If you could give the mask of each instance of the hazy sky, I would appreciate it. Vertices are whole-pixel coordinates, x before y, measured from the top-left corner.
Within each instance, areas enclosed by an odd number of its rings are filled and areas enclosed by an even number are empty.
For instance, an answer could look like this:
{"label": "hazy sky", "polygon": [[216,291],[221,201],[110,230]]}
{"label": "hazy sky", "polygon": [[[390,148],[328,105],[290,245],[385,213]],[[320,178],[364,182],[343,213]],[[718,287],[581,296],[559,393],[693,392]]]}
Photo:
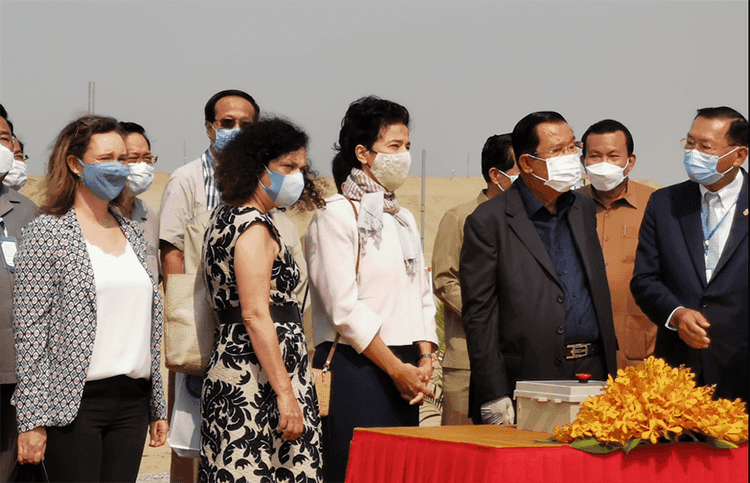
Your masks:
{"label": "hazy sky", "polygon": [[412,115],[412,175],[421,173],[421,150],[427,150],[428,176],[466,176],[468,155],[470,175],[479,175],[480,149],[489,135],[511,131],[518,119],[535,110],[558,110],[580,136],[591,123],[607,117],[622,121],[633,131],[638,164],[631,176],[671,184],[685,179],[679,140],[685,136],[697,107],[729,105],[748,116],[748,1],[660,2],[611,1],[442,2],[323,2],[319,1],[227,2],[137,1],[115,2],[20,2],[0,1],[0,97],[30,155],[29,175],[42,174],[51,141],[65,124],[88,109],[88,81],[95,81],[95,112],[142,124],[151,138],[153,152],[159,155],[158,171],[170,172],[187,160],[195,159],[207,146],[202,110],[209,96],[222,89],[237,88],[253,94],[264,112],[282,115],[300,124],[312,138],[309,157],[314,168],[328,176],[341,119],[351,101],[370,93],[405,104]]}

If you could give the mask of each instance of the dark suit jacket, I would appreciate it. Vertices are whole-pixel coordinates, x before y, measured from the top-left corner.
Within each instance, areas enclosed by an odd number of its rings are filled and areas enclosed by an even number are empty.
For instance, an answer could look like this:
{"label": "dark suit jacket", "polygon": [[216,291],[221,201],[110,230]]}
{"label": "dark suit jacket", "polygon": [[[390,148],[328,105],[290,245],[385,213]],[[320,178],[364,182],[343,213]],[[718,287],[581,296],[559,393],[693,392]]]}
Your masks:
{"label": "dark suit jacket", "polygon": [[[698,382],[704,384],[717,384],[716,396],[748,400],[748,211],[747,174],[742,169],[743,185],[736,207],[731,232],[710,282],[706,283],[701,212],[701,196],[698,184],[688,181],[656,191],[648,203],[641,227],[631,288],[635,301],[652,322],[658,326],[655,356],[664,358],[671,366],[686,364],[698,377]],[[707,332],[712,342],[707,350],[692,349],[679,338],[678,333],[665,327],[667,318],[678,305],[700,311],[712,325]]]}
{"label": "dark suit jacket", "polygon": [[[471,370],[470,397],[470,415],[475,422],[481,422],[480,411],[481,404],[506,395],[511,397],[517,380],[559,380],[565,341],[565,304],[562,288],[548,253],[525,209],[515,184],[508,191],[480,205],[467,219],[460,263],[460,274],[463,303],[462,316],[467,338]],[[611,375],[616,373],[616,338],[613,323],[610,297],[603,256],[596,229],[595,207],[592,199],[574,192],[575,199],[568,213],[568,218],[589,284],[605,352],[606,368]]]}

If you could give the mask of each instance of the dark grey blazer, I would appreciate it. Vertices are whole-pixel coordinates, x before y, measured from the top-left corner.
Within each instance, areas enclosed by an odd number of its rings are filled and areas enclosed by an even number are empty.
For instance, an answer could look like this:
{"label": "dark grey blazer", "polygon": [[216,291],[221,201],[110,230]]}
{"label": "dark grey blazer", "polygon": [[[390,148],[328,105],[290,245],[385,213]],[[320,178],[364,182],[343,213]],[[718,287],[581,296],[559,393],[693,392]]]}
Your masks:
{"label": "dark grey blazer", "polygon": [[[479,408],[483,403],[512,393],[518,380],[553,380],[562,378],[560,368],[564,356],[565,300],[553,264],[533,224],[528,217],[515,183],[508,191],[480,205],[466,221],[460,264],[460,271],[463,305],[462,316],[466,334],[471,367],[470,400],[470,415],[476,424],[481,421]],[[596,229],[595,206],[590,198],[575,192],[575,198],[568,214],[572,235],[581,255],[599,324],[600,335],[603,342],[608,373],[616,375],[616,339],[613,322],[610,297],[603,256]]]}

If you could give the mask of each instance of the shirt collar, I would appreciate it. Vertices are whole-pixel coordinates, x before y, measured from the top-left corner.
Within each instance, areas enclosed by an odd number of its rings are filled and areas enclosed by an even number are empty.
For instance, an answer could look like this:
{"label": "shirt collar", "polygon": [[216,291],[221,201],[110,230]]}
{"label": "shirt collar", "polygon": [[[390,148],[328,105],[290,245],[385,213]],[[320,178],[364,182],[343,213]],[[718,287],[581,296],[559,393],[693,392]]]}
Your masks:
{"label": "shirt collar", "polygon": [[[719,201],[724,209],[727,209],[737,198],[741,190],[744,179],[744,174],[741,169],[733,181],[716,192],[719,196]],[[699,188],[701,195],[701,200],[705,200],[705,194],[710,191],[703,185],[699,184]]]}
{"label": "shirt collar", "polygon": [[[612,201],[610,207],[617,203],[621,201],[630,205],[634,208],[638,209],[637,197],[634,189],[630,189],[629,178],[625,177],[625,190],[620,197]],[[598,191],[593,188],[590,184],[589,187],[592,197],[595,201],[598,204],[607,209],[607,206],[599,200],[598,195]]]}
{"label": "shirt collar", "polygon": [[147,220],[147,212],[142,202],[139,198],[135,198],[134,201],[131,214],[131,219],[135,220],[139,218],[143,220]]}
{"label": "shirt collar", "polygon": [[557,213],[556,215],[549,212],[544,205],[528,188],[520,177],[515,182],[528,217],[530,219],[542,209],[544,209],[544,213],[551,216],[555,216],[559,217],[565,214],[572,204],[575,197],[571,191],[560,194],[556,201]]}

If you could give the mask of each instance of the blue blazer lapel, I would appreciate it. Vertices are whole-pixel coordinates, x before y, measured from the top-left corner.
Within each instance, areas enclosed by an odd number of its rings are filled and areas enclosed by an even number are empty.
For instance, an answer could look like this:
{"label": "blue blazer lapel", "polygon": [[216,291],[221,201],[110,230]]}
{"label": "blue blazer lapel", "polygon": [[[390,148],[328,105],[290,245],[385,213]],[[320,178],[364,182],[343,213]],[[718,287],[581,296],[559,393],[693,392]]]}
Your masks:
{"label": "blue blazer lapel", "polygon": [[529,220],[521,198],[514,185],[505,195],[507,197],[506,212],[508,223],[511,229],[518,237],[555,283],[560,285],[556,271],[547,251],[536,230],[531,220]]}
{"label": "blue blazer lapel", "polygon": [[744,179],[735,210],[733,223],[726,244],[713,275],[711,280],[715,280],[717,273],[723,268],[744,238],[747,237],[748,227],[748,217],[747,213],[748,207],[748,192],[747,194],[748,183],[747,176],[743,169],[740,173]]}
{"label": "blue blazer lapel", "polygon": [[680,225],[690,258],[692,261],[697,274],[705,288],[706,283],[705,264],[703,245],[703,234],[701,214],[701,196],[699,188],[697,184],[693,182],[686,184],[685,196],[682,199],[681,203],[673,205],[676,217]]}

